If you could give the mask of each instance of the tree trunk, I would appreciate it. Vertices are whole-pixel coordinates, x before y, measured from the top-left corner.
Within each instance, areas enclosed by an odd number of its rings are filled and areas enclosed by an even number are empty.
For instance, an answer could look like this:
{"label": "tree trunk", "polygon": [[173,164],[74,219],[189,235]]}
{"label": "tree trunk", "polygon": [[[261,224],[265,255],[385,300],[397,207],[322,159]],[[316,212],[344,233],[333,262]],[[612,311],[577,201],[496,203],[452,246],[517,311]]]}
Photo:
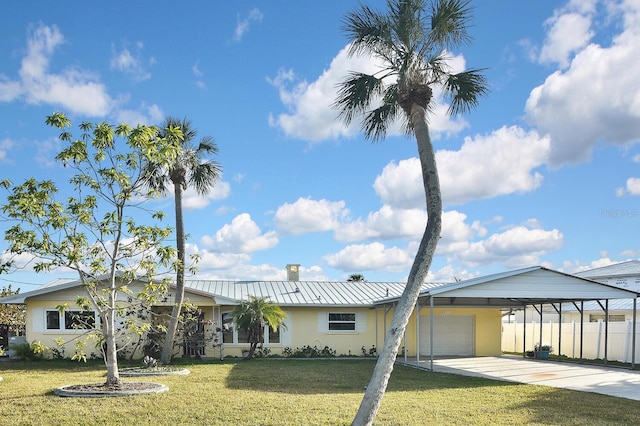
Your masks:
{"label": "tree trunk", "polygon": [[410,317],[414,309],[421,287],[427,276],[440,235],[442,222],[442,205],[439,181],[434,150],[430,138],[425,107],[413,102],[410,106],[410,111],[405,111],[410,114],[410,118],[417,143],[425,190],[428,219],[426,227],[403,293],[395,309],[394,314],[375,368],[358,411],[352,423],[353,426],[371,425],[377,413],[383,398],[393,368],[400,344]]}
{"label": "tree trunk", "polygon": [[177,330],[178,323],[184,298],[185,276],[184,277],[185,259],[185,248],[184,227],[182,211],[182,192],[183,188],[181,182],[174,182],[176,227],[177,264],[175,297],[171,315],[165,336],[165,340],[161,357],[162,364],[169,364],[172,358],[174,342]]}
{"label": "tree trunk", "polygon": [[118,363],[117,358],[117,348],[115,338],[115,318],[114,318],[116,310],[115,303],[115,291],[113,288],[109,297],[109,306],[102,317],[102,328],[106,347],[104,357],[107,370],[107,375],[105,383],[106,386],[116,386],[120,384]]}

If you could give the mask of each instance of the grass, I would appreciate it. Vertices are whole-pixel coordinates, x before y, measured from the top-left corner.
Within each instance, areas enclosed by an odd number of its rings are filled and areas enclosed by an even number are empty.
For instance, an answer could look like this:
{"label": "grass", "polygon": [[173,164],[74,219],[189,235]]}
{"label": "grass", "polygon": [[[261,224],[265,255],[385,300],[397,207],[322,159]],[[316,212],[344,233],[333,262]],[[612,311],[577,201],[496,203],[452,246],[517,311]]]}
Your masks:
{"label": "grass", "polygon": [[[126,381],[151,381],[167,385],[171,389],[168,393],[115,398],[61,398],[52,393],[56,387],[68,384],[100,382],[104,380],[104,367],[98,363],[80,364],[69,361],[7,362],[0,363],[0,416],[0,425],[164,425],[349,425],[356,411],[375,363],[365,360],[297,360],[261,359],[252,361],[236,360],[212,363],[184,361],[180,363],[192,373],[186,376],[171,375],[156,377],[122,378]],[[640,414],[640,402],[596,394],[423,371],[396,365],[375,425],[614,425],[637,424]]]}

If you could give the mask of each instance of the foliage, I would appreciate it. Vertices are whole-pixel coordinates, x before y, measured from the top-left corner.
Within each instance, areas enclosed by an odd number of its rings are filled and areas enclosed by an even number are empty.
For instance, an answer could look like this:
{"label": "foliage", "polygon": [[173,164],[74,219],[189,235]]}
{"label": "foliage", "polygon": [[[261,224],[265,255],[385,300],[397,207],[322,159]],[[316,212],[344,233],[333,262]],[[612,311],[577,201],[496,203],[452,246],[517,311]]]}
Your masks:
{"label": "foliage", "polygon": [[22,360],[34,361],[39,360],[45,359],[50,353],[50,349],[44,345],[39,341],[35,341],[30,344],[26,343],[11,345],[10,348],[13,352],[15,357]]}
{"label": "foliage", "polygon": [[347,14],[344,20],[344,30],[350,40],[348,55],[368,55],[378,60],[377,71],[373,73],[351,72],[339,86],[338,94],[334,104],[345,124],[350,124],[355,117],[360,118],[362,130],[366,138],[376,141],[384,139],[390,126],[397,122],[403,123],[405,133],[414,135],[417,143],[425,192],[428,221],[403,293],[395,308],[393,318],[371,380],[354,421],[353,425],[368,425],[372,424],[380,405],[395,362],[395,358],[422,284],[426,278],[439,240],[442,226],[442,200],[434,148],[430,138],[427,114],[433,111],[432,96],[437,87],[450,103],[448,113],[452,115],[465,112],[477,105],[479,97],[487,92],[486,81],[481,69],[470,69],[454,74],[449,64],[452,49],[470,42],[467,26],[471,16],[470,0],[387,0],[387,12],[380,13],[365,5]]}
{"label": "foliage", "polygon": [[552,346],[548,344],[543,344],[537,343],[536,345],[535,343],[534,350],[535,352],[544,351],[552,352],[553,350]]}
{"label": "foliage", "polygon": [[364,346],[362,346],[361,351],[363,356],[366,357],[376,357],[377,355],[377,350],[374,344],[372,347],[368,349]]}
{"label": "foliage", "polygon": [[247,332],[250,346],[248,354],[246,358],[251,359],[258,345],[263,346],[265,329],[267,326],[275,331],[280,327],[285,328],[284,319],[286,319],[286,315],[282,309],[277,305],[269,301],[265,298],[249,296],[249,301],[243,301],[234,310],[234,321],[238,329]]}
{"label": "foliage", "polygon": [[[209,136],[202,137],[197,146],[192,145],[198,132],[191,126],[191,121],[185,119],[181,121],[169,116],[165,121],[160,132],[161,137],[174,140],[182,149],[172,161],[167,162],[162,158],[158,161],[150,161],[145,165],[146,175],[146,184],[151,190],[160,194],[166,194],[172,186],[174,193],[177,261],[176,266],[176,285],[174,305],[169,321],[166,327],[161,359],[163,363],[168,364],[171,360],[184,298],[184,286],[186,262],[184,223],[182,209],[182,192],[190,187],[195,189],[196,193],[203,196],[211,191],[219,179],[222,171],[220,165],[206,157],[218,154],[218,148],[214,140]],[[194,271],[196,267],[192,266],[189,270]],[[192,261],[197,262],[197,256]]]}
{"label": "foliage", "polygon": [[364,282],[366,281],[364,275],[360,274],[354,274],[356,273],[352,274],[351,274],[347,280],[349,282]]}
{"label": "foliage", "polygon": [[[19,335],[23,335],[25,330],[26,318],[26,306],[23,304],[0,304],[0,324],[9,326],[9,330]],[[20,289],[13,290],[10,283],[7,287],[3,287],[0,291],[0,298],[6,297],[19,294]],[[0,342],[0,345],[6,345],[7,342]]]}
{"label": "foliage", "polygon": [[286,346],[283,350],[283,356],[289,358],[323,358],[336,357],[336,351],[327,346],[321,349],[317,347],[317,345],[312,346],[306,345],[301,348],[296,347],[294,350]]}
{"label": "foliage", "polygon": [[[119,352],[131,343],[130,336],[143,334],[149,328],[148,323],[126,313],[136,304],[150,304],[166,290],[166,282],[153,279],[159,268],[172,269],[175,250],[163,243],[171,234],[171,228],[159,226],[164,214],[143,209],[143,202],[150,197],[145,186],[146,178],[144,166],[150,162],[164,164],[176,160],[182,147],[176,142],[181,136],[179,129],[171,129],[172,137],[160,137],[157,128],[144,126],[132,127],[122,124],[115,127],[107,123],[82,123],[79,127],[82,136],[75,140],[67,129],[72,124],[64,114],[57,113],[47,117],[46,123],[61,131],[59,138],[65,146],[55,159],[65,167],[58,172],[69,177],[70,194],[62,195],[52,180],[38,181],[34,178],[27,179],[24,183],[7,188],[9,193],[1,212],[14,224],[5,233],[11,255],[32,255],[35,272],[46,272],[59,268],[67,268],[77,272],[86,295],[77,297],[76,304],[81,310],[98,312],[101,329],[88,330],[87,338],[93,338],[107,365],[107,386],[119,383],[117,360]],[[73,359],[86,360],[83,341],[79,339]],[[144,290],[136,294],[130,289],[134,281],[144,283]],[[152,224],[138,225],[139,217],[143,217]],[[62,312],[67,305],[58,307]]]}
{"label": "foliage", "polygon": [[[349,359],[339,360],[262,360],[258,362],[242,362],[238,360],[210,363],[181,359],[175,361],[191,371],[190,376],[166,375],[160,381],[171,389],[168,393],[127,398],[52,398],[52,389],[66,383],[98,383],[105,375],[100,363],[89,361],[86,365],[59,361],[0,363],[0,393],[4,403],[0,404],[0,417],[6,424],[23,425],[37,424],[43,426],[67,424],[87,424],[104,425],[121,424],[167,426],[195,424],[218,425],[307,425],[326,426],[349,425],[362,397],[363,388],[371,374],[375,363]],[[592,425],[634,425],[640,417],[640,402],[630,399],[577,391],[432,372],[397,365],[376,422],[381,425]]]}

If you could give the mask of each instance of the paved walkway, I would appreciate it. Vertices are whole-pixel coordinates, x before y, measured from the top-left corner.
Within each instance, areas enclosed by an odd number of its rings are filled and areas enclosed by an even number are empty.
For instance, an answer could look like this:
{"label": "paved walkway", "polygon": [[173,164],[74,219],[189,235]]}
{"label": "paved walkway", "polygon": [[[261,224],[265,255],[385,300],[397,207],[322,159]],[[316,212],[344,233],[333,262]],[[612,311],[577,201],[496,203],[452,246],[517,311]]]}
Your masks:
{"label": "paved walkway", "polygon": [[[564,362],[535,360],[512,356],[482,357],[434,359],[434,371],[439,372],[481,377],[498,380],[540,385],[597,393],[636,400],[640,400],[640,372],[621,368],[597,366],[589,366]],[[418,364],[415,359],[409,359],[409,364],[423,368],[429,368],[429,359],[421,360]]]}

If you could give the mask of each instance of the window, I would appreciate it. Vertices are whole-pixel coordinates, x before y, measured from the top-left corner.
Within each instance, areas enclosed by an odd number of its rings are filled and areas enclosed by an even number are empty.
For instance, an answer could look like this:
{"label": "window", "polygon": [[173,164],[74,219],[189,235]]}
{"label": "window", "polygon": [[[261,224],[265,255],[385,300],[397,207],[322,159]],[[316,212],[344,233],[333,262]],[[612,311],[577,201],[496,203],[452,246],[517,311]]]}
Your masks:
{"label": "window", "polygon": [[46,329],[49,330],[59,330],[60,328],[60,312],[58,311],[46,311]]}
{"label": "window", "polygon": [[[223,343],[236,344],[248,343],[248,333],[244,330],[238,330],[233,321],[233,312],[224,312],[222,315],[222,323]],[[274,332],[270,327],[266,326],[265,325],[264,344],[277,344],[281,343],[280,332],[280,328]]]}
{"label": "window", "polygon": [[[623,314],[615,314],[613,315],[609,315],[609,322],[624,322],[625,320],[625,315]],[[592,322],[605,321],[605,315],[603,314],[590,314],[590,316],[589,321]]]}
{"label": "window", "polygon": [[69,330],[78,329],[93,329],[95,326],[95,313],[92,311],[65,311],[65,329]]}
{"label": "window", "polygon": [[94,311],[64,311],[64,316],[57,310],[47,310],[45,315],[46,317],[46,330],[67,330],[90,329],[94,329],[96,322],[96,316]]}
{"label": "window", "polygon": [[328,331],[356,331],[356,313],[329,313],[328,318]]}

